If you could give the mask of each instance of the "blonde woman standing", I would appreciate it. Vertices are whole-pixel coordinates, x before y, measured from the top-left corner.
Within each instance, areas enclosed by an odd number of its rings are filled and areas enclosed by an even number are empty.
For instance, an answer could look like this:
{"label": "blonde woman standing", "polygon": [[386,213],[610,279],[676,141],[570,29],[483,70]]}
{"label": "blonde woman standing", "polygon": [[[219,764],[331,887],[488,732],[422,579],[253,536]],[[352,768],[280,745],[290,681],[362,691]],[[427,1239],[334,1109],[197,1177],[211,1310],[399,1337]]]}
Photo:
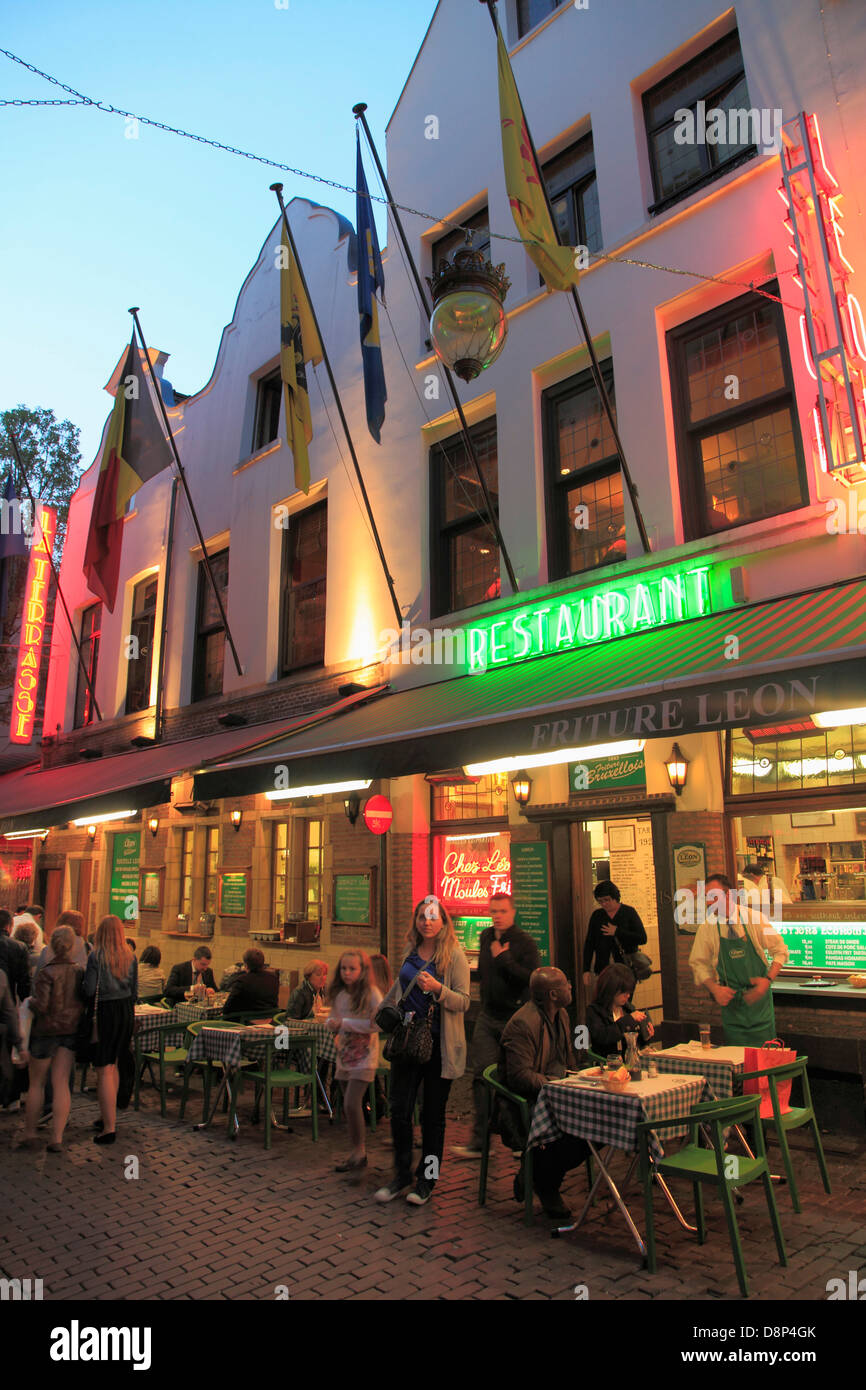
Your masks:
{"label": "blonde woman standing", "polygon": [[[430,895],[416,906],[407,941],[407,952],[385,1002],[399,1005],[404,1014],[413,1013],[415,1020],[429,1018],[433,1042],[431,1058],[423,1063],[397,1055],[391,1060],[391,1124],[395,1169],[391,1183],[375,1192],[377,1202],[391,1202],[412,1185],[413,1115],[418,1089],[423,1084],[422,1115],[422,1154],[407,1201],[420,1207],[430,1200],[441,1166],[444,1144],[446,1107],[451,1085],[465,1071],[466,1051],[464,1016],[470,1004],[470,975],[468,962],[458,942],[447,910],[438,899]],[[400,999],[411,982],[412,988],[401,1004]]]}
{"label": "blonde woman standing", "polygon": [[91,1060],[97,1071],[97,1089],[101,1118],[94,1126],[102,1131],[93,1137],[96,1144],[110,1144],[115,1142],[117,1096],[119,1083],[118,1061],[129,1052],[134,1028],[134,1003],[138,990],[137,960],[126,942],[122,923],[116,915],[108,915],[101,920],[94,939],[94,948],[88,959],[83,988],[85,998],[94,1000],[97,1040],[92,1045]]}

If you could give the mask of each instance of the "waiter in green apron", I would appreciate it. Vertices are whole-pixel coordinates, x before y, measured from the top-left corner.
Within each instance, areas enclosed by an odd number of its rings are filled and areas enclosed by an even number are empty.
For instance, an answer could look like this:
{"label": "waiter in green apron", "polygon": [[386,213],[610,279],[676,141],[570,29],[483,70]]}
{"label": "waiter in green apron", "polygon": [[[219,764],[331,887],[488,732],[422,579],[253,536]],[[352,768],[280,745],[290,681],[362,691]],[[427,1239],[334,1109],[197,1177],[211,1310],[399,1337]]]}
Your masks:
{"label": "waiter in green apron", "polygon": [[707,901],[711,909],[698,929],[689,962],[697,986],[705,988],[721,1007],[722,1026],[726,1043],[737,1046],[759,1046],[776,1035],[771,985],[788,959],[787,948],[779,934],[762,914],[741,900],[727,876],[718,874],[706,879]]}

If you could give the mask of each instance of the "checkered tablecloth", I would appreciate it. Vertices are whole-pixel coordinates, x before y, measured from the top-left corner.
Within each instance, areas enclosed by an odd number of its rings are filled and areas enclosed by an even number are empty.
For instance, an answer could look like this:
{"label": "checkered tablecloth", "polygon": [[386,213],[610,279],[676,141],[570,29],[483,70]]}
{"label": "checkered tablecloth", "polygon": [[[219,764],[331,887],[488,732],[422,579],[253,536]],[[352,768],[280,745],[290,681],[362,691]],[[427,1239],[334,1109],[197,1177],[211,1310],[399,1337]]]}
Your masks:
{"label": "checkered tablecloth", "polygon": [[[134,1040],[138,1042],[143,1052],[156,1052],[159,1047],[159,1035],[158,1029],[169,1024],[178,1024],[178,1039],[183,1035],[184,1028],[178,1019],[176,1008],[166,1010],[145,1005],[136,1007],[134,1013]],[[177,1045],[177,1040],[171,1036],[167,1041],[169,1045]]]}
{"label": "checkered tablecloth", "polygon": [[[312,1019],[302,1020],[286,1019],[284,1025],[289,1031],[290,1039],[292,1034],[311,1036],[316,1037],[317,1049],[317,1061],[336,1062],[337,1058],[336,1041],[336,1035],[329,1029],[325,1023],[316,1022]],[[304,1062],[305,1067],[309,1066],[309,1062],[306,1058]]]}
{"label": "checkered tablecloth", "polygon": [[221,1027],[218,1022],[211,1025],[206,1024],[190,1042],[187,1061],[191,1062],[207,1060],[222,1062],[229,1071],[236,1070],[243,1059],[263,1062],[267,1051],[268,1043],[273,1041],[275,1032],[273,1025],[254,1025],[238,1028]]}
{"label": "checkered tablecloth", "polygon": [[[702,1098],[709,1098],[702,1076],[664,1076],[632,1084],[624,1094],[613,1094],[602,1089],[561,1082],[546,1083],[537,1099],[528,1141],[529,1147],[552,1142],[565,1134],[581,1137],[595,1144],[633,1151],[638,1148],[637,1125],[643,1121],[684,1117]],[[654,1157],[661,1157],[664,1151],[655,1136],[650,1146]],[[684,1125],[682,1129],[664,1130],[665,1138],[685,1134],[688,1128]]]}
{"label": "checkered tablecloth", "polygon": [[178,1021],[187,1024],[203,1020],[217,1018],[221,1016],[227,994],[215,995],[213,999],[204,1003],[190,1002],[183,1002],[178,1004],[175,1010]]}
{"label": "checkered tablecloth", "polygon": [[720,1047],[708,1051],[690,1050],[679,1047],[651,1053],[660,1072],[685,1075],[700,1075],[704,1077],[709,1088],[717,1099],[728,1099],[741,1093],[744,1067],[744,1047]]}

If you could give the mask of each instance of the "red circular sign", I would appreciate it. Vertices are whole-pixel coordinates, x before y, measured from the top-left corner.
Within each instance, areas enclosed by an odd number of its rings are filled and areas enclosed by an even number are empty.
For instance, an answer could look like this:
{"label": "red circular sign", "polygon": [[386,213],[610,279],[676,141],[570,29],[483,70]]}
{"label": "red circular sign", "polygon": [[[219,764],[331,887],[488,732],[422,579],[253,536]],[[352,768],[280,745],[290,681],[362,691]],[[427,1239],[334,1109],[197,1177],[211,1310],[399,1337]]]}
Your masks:
{"label": "red circular sign", "polygon": [[384,795],[375,795],[366,802],[363,813],[366,826],[373,834],[385,834],[390,827],[393,817],[393,809],[389,800]]}

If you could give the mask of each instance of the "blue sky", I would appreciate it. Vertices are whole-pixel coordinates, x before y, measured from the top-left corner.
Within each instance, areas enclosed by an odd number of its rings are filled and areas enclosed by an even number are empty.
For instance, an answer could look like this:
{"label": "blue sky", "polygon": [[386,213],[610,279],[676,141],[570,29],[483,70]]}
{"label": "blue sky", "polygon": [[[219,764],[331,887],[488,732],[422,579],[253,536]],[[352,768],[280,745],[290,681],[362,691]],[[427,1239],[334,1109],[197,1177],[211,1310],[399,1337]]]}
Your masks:
{"label": "blue sky", "polygon": [[[129,305],[138,304],[147,341],[171,354],[166,373],[177,389],[191,394],[205,385],[238,291],[276,215],[269,183],[282,178],[287,203],[296,194],[333,206],[354,220],[354,197],[141,125],[134,140],[124,118],[83,107],[0,107],[0,177],[3,189],[0,363],[0,410],[19,404],[49,407],[81,428],[82,463],[91,464],[111,401],[102,389],[130,335]],[[5,8],[0,44],[88,97],[353,185],[355,164],[352,105],[364,99],[374,137],[384,158],[384,131],[434,10],[436,0],[287,0],[187,0],[148,0],[143,6],[93,0],[44,0]],[[66,94],[0,55],[0,97],[62,99]],[[378,192],[374,170],[367,168],[372,193]],[[377,216],[384,245],[384,219]]]}

